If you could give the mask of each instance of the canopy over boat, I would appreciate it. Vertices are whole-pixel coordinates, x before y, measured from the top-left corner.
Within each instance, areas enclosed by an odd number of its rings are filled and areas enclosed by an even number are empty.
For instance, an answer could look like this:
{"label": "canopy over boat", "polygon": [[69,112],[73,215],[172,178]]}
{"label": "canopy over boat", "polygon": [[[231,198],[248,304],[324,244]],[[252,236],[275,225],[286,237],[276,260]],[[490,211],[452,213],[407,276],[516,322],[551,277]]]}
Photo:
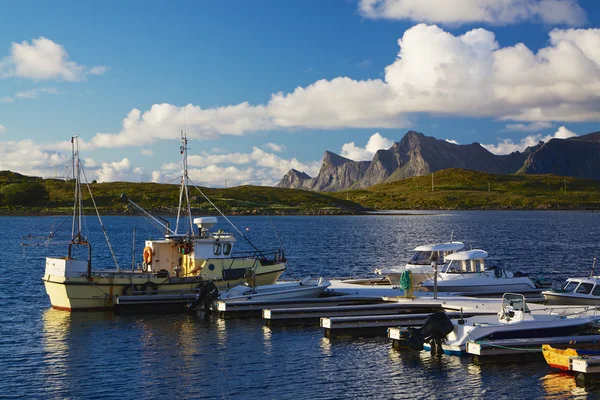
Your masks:
{"label": "canopy over boat", "polygon": [[415,248],[414,251],[425,251],[429,252],[434,251],[456,251],[460,250],[464,247],[464,243],[460,242],[448,242],[446,243],[436,244],[422,245]]}
{"label": "canopy over boat", "polygon": [[488,257],[488,253],[486,251],[478,249],[474,249],[476,250],[471,250],[467,251],[459,252],[447,255],[445,259],[449,260],[464,261],[468,260],[483,259]]}

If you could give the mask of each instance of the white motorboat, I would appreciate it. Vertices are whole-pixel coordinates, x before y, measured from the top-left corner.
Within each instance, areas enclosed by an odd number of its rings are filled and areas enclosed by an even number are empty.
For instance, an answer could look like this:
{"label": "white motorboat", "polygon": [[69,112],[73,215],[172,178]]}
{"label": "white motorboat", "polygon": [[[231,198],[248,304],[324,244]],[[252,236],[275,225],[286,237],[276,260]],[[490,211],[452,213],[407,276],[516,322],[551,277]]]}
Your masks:
{"label": "white motorboat", "polygon": [[490,315],[476,316],[461,320],[451,320],[443,313],[432,314],[430,321],[426,321],[422,328],[412,329],[407,343],[415,348],[433,349],[437,346],[442,347],[437,349],[449,354],[461,355],[465,353],[467,342],[472,341],[563,336],[578,335],[592,329],[595,323],[600,320],[600,315],[596,315],[596,308],[578,308],[569,314],[569,310],[564,308],[557,311],[550,309],[532,313],[528,307],[523,294],[506,293],[503,297],[502,305],[497,315]]}
{"label": "white motorboat", "polygon": [[541,292],[548,304],[553,305],[600,305],[600,276],[589,276],[591,277],[568,278],[562,287]]}
{"label": "white motorboat", "polygon": [[322,278],[317,278],[307,277],[299,281],[293,282],[285,282],[268,285],[253,287],[246,285],[239,285],[222,292],[219,296],[219,300],[230,302],[236,302],[252,300],[276,300],[302,298],[318,298],[331,284],[329,281]]}
{"label": "white motorboat", "polygon": [[451,242],[436,244],[431,244],[419,246],[414,249],[415,253],[409,262],[403,267],[395,267],[379,269],[375,270],[375,272],[387,278],[393,286],[400,286],[400,279],[405,271],[411,271],[411,280],[414,286],[433,277],[433,273],[432,262],[434,262],[442,269],[447,261],[447,256],[464,248],[464,244],[461,242],[451,241]]}
{"label": "white motorboat", "polygon": [[[525,292],[537,289],[536,285],[530,278],[519,272],[514,273],[495,267],[486,268],[485,262],[488,252],[477,249],[454,253],[446,256],[446,261],[448,261],[437,275],[437,292],[487,293]],[[434,291],[435,282],[432,277],[421,284],[421,288],[425,291]]]}

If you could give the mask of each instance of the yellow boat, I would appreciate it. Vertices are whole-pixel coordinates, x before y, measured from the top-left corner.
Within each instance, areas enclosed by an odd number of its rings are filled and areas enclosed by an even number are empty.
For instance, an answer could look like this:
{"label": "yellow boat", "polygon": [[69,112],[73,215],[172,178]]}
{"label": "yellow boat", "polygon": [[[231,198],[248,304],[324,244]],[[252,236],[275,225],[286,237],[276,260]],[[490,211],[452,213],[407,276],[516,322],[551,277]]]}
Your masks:
{"label": "yellow boat", "polygon": [[[184,235],[163,226],[169,232],[163,239],[146,241],[142,256],[144,261],[137,268],[129,270],[118,269],[98,270],[92,268],[91,246],[81,234],[81,198],[80,165],[77,136],[72,141],[74,162],[76,193],[72,238],[69,244],[67,257],[47,258],[43,282],[53,308],[71,311],[90,310],[109,310],[114,307],[119,296],[143,294],[185,294],[196,293],[204,281],[214,281],[219,288],[238,285],[245,282],[257,286],[275,283],[286,268],[286,261],[282,249],[267,255],[255,248],[254,254],[233,256],[233,250],[236,240],[232,234],[221,231],[214,233],[210,229],[218,222],[215,217],[196,218],[192,221],[189,204],[188,209],[190,230]],[[182,134],[181,153],[183,157],[184,173],[182,179],[182,198],[188,199],[187,158],[187,138]],[[75,248],[87,247],[88,259],[77,259],[73,257]]]}
{"label": "yellow boat", "polygon": [[542,352],[544,357],[546,361],[551,367],[563,370],[570,370],[570,359],[574,357],[578,357],[579,355],[578,351],[572,348],[562,349],[553,348],[552,346],[544,344],[542,347]]}

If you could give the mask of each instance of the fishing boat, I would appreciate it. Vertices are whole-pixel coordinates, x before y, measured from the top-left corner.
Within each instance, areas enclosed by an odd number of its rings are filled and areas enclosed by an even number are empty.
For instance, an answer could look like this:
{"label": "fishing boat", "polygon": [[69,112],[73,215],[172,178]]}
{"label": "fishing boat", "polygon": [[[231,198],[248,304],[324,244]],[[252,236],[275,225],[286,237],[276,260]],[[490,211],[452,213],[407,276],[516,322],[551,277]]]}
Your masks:
{"label": "fishing boat", "polygon": [[447,256],[464,248],[463,242],[452,241],[444,243],[423,245],[414,248],[414,254],[408,263],[403,267],[394,267],[390,268],[376,269],[374,272],[386,277],[393,286],[400,286],[400,281],[404,272],[409,270],[413,286],[433,277],[434,270],[431,265],[434,261],[439,268],[443,268],[447,261]]}
{"label": "fishing boat", "polygon": [[501,308],[496,315],[483,315],[457,320],[451,320],[443,313],[437,313],[430,323],[426,321],[422,328],[412,329],[407,343],[412,347],[419,349],[430,349],[438,347],[445,353],[457,355],[465,354],[467,341],[531,338],[578,335],[592,329],[600,319],[595,308],[578,309],[571,312],[563,308],[557,311],[545,310],[532,313],[527,305],[523,294],[507,293],[503,297]]}
{"label": "fishing boat", "polygon": [[[160,225],[167,233],[162,239],[146,241],[142,256],[143,262],[127,271],[119,267],[98,211],[96,212],[115,264],[114,269],[95,269],[92,265],[92,248],[82,231],[83,214],[82,181],[81,177],[82,167],[79,157],[78,137],[72,137],[74,191],[75,195],[72,230],[67,255],[63,257],[47,257],[43,279],[45,288],[53,308],[71,311],[113,309],[119,296],[146,294],[184,294],[197,293],[205,281],[214,281],[216,286],[221,288],[230,287],[246,282],[251,282],[253,286],[274,284],[286,268],[286,261],[282,247],[272,252],[260,251],[232,224],[240,236],[247,240],[255,250],[249,254],[233,254],[236,238],[230,233],[211,230],[217,222],[216,217],[192,218],[189,197],[187,162],[187,138],[182,132],[180,148],[183,166],[176,228],[172,230],[157,218],[142,210],[150,220]],[[178,233],[183,208],[187,209],[188,232]],[[82,247],[85,251],[85,257],[80,257]],[[221,213],[223,219],[229,220]],[[182,204],[185,198],[187,205]]]}
{"label": "fishing boat", "polygon": [[[514,273],[495,267],[486,267],[485,259],[489,256],[487,252],[479,249],[457,252],[446,256],[447,262],[437,276],[437,291],[444,292],[481,293],[529,292],[538,288],[536,284],[530,278],[519,272]],[[424,291],[433,292],[436,285],[436,280],[432,278],[427,280],[420,285]]]}

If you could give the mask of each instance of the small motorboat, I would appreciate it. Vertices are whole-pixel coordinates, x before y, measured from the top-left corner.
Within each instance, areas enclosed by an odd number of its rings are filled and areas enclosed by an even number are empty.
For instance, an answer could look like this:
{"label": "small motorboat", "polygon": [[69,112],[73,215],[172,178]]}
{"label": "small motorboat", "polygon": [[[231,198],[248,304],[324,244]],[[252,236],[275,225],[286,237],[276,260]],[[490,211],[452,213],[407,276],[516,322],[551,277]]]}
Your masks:
{"label": "small motorboat", "polygon": [[541,292],[548,304],[553,305],[600,305],[600,276],[590,276],[592,277],[568,278],[566,281],[561,287]]}
{"label": "small motorboat", "polygon": [[600,350],[576,349],[575,348],[559,349],[546,344],[542,345],[542,353],[546,362],[551,367],[566,371],[571,370],[571,360],[574,358],[578,358],[594,356],[600,356]]}
{"label": "small motorboat", "polygon": [[[446,256],[447,262],[437,275],[437,292],[487,293],[526,292],[537,289],[537,285],[529,277],[519,272],[514,273],[495,267],[487,267],[485,261],[489,253],[483,250],[478,249],[453,253]],[[435,279],[431,278],[423,282],[420,286],[425,291],[434,292]]]}
{"label": "small motorboat", "polygon": [[451,320],[443,313],[436,313],[434,318],[424,324],[422,328],[410,329],[407,344],[416,349],[435,349],[450,354],[461,355],[465,353],[467,342],[472,341],[546,337],[579,335],[593,328],[595,323],[600,320],[595,308],[581,308],[570,314],[562,307],[559,313],[552,310],[545,310],[532,313],[527,305],[523,294],[507,293],[503,297],[501,308],[496,315],[483,315],[471,317],[467,319]]}
{"label": "small motorboat", "polygon": [[541,292],[548,304],[553,305],[600,305],[600,276],[595,276],[594,272],[596,264],[596,259],[594,257],[590,277],[568,278],[561,287]]}
{"label": "small motorboat", "polygon": [[252,300],[277,300],[299,298],[318,298],[331,284],[329,281],[322,278],[317,278],[307,277],[299,281],[291,282],[283,282],[269,285],[265,285],[254,287],[249,286],[246,284],[233,287],[220,293],[219,300],[230,302],[234,302]]}
{"label": "small motorboat", "polygon": [[376,269],[375,273],[386,277],[393,286],[400,286],[400,281],[402,276],[405,271],[410,271],[413,286],[433,277],[434,270],[431,265],[434,261],[440,269],[445,265],[448,255],[465,248],[463,242],[451,241],[451,242],[436,244],[431,244],[419,246],[414,249],[415,253],[409,262],[403,267],[396,267]]}

